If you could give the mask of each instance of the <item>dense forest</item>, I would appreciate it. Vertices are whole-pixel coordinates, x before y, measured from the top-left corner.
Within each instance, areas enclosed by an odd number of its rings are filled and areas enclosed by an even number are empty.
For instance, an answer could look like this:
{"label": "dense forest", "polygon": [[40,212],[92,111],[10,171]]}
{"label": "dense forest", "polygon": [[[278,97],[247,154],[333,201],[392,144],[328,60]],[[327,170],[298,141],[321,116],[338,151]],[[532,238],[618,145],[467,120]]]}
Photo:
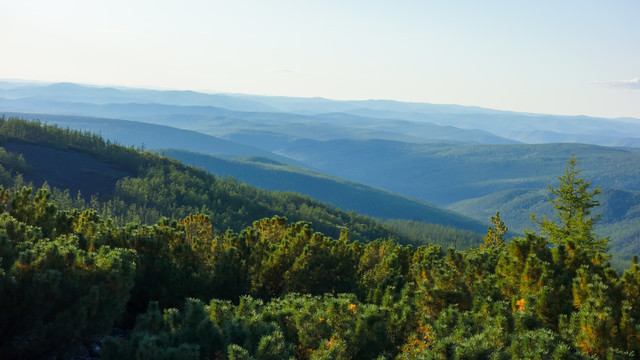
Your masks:
{"label": "dense forest", "polygon": [[395,236],[394,228],[412,229],[410,221],[387,224],[336,209],[295,194],[267,193],[227,179],[221,179],[157,155],[103,141],[99,136],[15,119],[1,119],[0,139],[4,145],[31,143],[62,151],[80,151],[119,168],[112,192],[84,198],[46,184],[38,188],[27,186],[29,174],[36,171],[26,155],[0,150],[2,189],[0,193],[0,322],[0,358],[73,358],[73,344],[92,344],[89,356],[107,359],[463,359],[634,359],[640,354],[640,266],[637,259],[621,274],[609,265],[608,240],[593,233],[598,189],[581,177],[576,158],[570,158],[556,188],[550,190],[555,216],[532,216],[540,232],[506,240],[507,228],[496,213],[481,245],[454,248],[416,242]]}

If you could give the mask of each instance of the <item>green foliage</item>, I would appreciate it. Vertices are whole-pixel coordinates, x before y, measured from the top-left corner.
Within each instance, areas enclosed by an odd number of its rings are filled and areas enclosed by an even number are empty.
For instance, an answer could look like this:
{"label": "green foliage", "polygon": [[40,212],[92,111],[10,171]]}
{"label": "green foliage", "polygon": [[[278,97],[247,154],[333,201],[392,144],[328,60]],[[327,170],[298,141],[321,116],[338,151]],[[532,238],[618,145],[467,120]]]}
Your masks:
{"label": "green foliage", "polygon": [[[208,216],[191,215],[179,221],[162,220],[154,225],[129,224],[120,228],[94,211],[60,211],[44,188],[34,194],[28,187],[12,193],[2,191],[10,208],[1,215],[2,305],[15,310],[0,316],[3,353],[19,356],[35,347],[42,354],[63,344],[62,338],[82,340],[94,334],[105,334],[117,322],[125,326],[137,315],[130,338],[106,338],[101,355],[105,358],[177,358],[200,359],[220,357],[250,359],[300,358],[304,359],[435,358],[581,358],[587,355],[624,357],[637,350],[640,269],[636,263],[620,278],[602,256],[591,259],[579,269],[572,267],[585,256],[569,254],[562,244],[551,250],[543,237],[530,234],[502,246],[483,247],[465,252],[433,246],[407,247],[390,241],[350,242],[347,230],[336,240],[314,232],[308,222],[289,223],[281,216],[257,221],[243,232],[214,235]],[[208,306],[195,298],[214,298]],[[45,232],[56,235],[54,240],[42,237]]]}
{"label": "green foliage", "polygon": [[482,235],[477,232],[436,224],[426,223],[412,220],[396,219],[384,220],[384,224],[391,228],[391,229],[407,238],[409,244],[416,246],[428,244],[434,244],[439,245],[445,248],[452,247],[459,249],[467,249],[471,247],[476,247],[482,243]]}
{"label": "green foliage", "polygon": [[[357,213],[383,219],[414,219],[417,224],[427,223],[467,230],[481,231],[483,224],[427,203],[349,181],[270,159],[254,157],[229,159],[220,157],[172,149],[163,149],[156,152],[178,159],[188,164],[200,167],[219,176],[229,176],[260,188],[278,191],[297,192]],[[436,229],[430,228],[429,233]]]}
{"label": "green foliage", "polygon": [[[101,356],[106,359],[428,359],[587,359],[632,359],[640,354],[640,272],[637,257],[621,277],[611,266],[595,239],[590,237],[588,220],[577,233],[557,231],[553,248],[545,237],[532,233],[503,243],[506,229],[496,213],[487,243],[498,246],[482,246],[464,251],[433,245],[412,246],[365,237],[366,242],[352,239],[352,227],[336,227],[354,220],[360,236],[385,229],[321,206],[313,208],[302,198],[289,193],[279,200],[231,181],[221,180],[154,155],[136,153],[144,160],[138,167],[139,176],[120,180],[118,199],[71,200],[69,193],[51,191],[46,185],[34,192],[15,177],[11,191],[0,187],[0,306],[7,311],[0,312],[0,354],[5,358],[73,357],[63,352],[70,342],[86,342],[97,336],[104,339]],[[311,223],[273,216],[255,220],[243,230],[220,232],[220,225],[259,215],[269,201],[278,204],[288,198],[293,213],[305,207],[320,222],[337,217],[321,226],[339,230],[337,237],[315,231]],[[124,209],[134,203],[150,212],[127,210],[138,216],[154,217],[166,210],[173,218],[159,217],[155,223],[127,222],[108,216]],[[127,337],[108,336],[114,326],[125,328]],[[578,210],[570,225],[584,220],[585,210]],[[588,193],[585,181],[565,180]],[[581,209],[573,203],[558,210]],[[580,195],[589,210],[593,201]],[[202,212],[187,213],[200,203]],[[56,197],[70,208],[61,210]],[[577,174],[570,165],[565,175]],[[19,133],[20,127],[12,124],[12,132]],[[219,203],[215,212],[208,207]]]}
{"label": "green foliage", "polygon": [[114,323],[120,319],[128,303],[136,272],[135,251],[103,245],[89,249],[84,234],[73,229],[71,225],[75,215],[58,211],[53,203],[47,202],[48,194],[43,188],[33,197],[30,189],[25,188],[11,196],[10,211],[0,214],[0,251],[1,267],[0,306],[11,311],[3,311],[0,317],[0,347],[5,357],[18,357],[28,353],[35,357],[66,342],[75,341],[110,330]]}
{"label": "green foliage", "polygon": [[[75,198],[70,194],[65,194],[63,188],[53,192],[58,203],[82,210],[93,209],[101,215],[108,216],[119,225],[135,222],[150,225],[157,223],[162,218],[181,219],[195,213],[206,215],[214,226],[213,233],[222,233],[229,229],[239,232],[257,219],[279,215],[295,221],[312,221],[317,230],[329,236],[338,237],[343,228],[348,228],[353,239],[364,241],[392,237],[404,243],[408,242],[408,238],[397,233],[377,220],[350,212],[345,212],[306,196],[289,192],[274,192],[258,189],[230,178],[219,178],[199,169],[186,166],[173,159],[103,141],[99,135],[74,130],[62,129],[56,126],[10,118],[0,125],[0,135],[7,141],[25,143],[54,148],[62,156],[79,153],[91,155],[94,161],[101,161],[122,171],[108,175],[119,177],[113,189],[101,194],[92,194],[86,199],[81,196]],[[49,173],[39,175],[56,177],[56,183],[69,180],[58,174],[52,168]],[[15,185],[10,181],[3,185]],[[17,168],[9,174],[15,175]],[[31,175],[23,174],[29,180]],[[32,176],[36,180],[42,177]]]}
{"label": "green foliage", "polygon": [[543,360],[552,359],[556,360],[565,359],[588,359],[583,354],[577,353],[575,348],[565,342],[558,334],[553,332],[548,329],[537,329],[520,333],[514,337],[510,346],[507,352],[514,358],[532,360]]}
{"label": "green foliage", "polygon": [[548,187],[553,197],[549,197],[549,201],[554,205],[556,222],[549,220],[546,216],[539,220],[535,215],[531,215],[534,222],[538,223],[542,232],[548,236],[550,241],[555,244],[572,244],[594,256],[598,253],[605,253],[608,249],[608,238],[599,238],[594,231],[594,223],[600,216],[591,216],[592,208],[598,206],[600,202],[593,198],[601,192],[599,186],[590,192],[591,182],[585,181],[584,177],[578,177],[581,171],[577,169],[577,158],[573,156],[568,160],[564,175],[559,176],[559,183],[557,188]]}
{"label": "green foliage", "polygon": [[484,246],[503,246],[505,239],[504,237],[508,230],[508,229],[502,221],[499,216],[499,212],[496,212],[495,216],[491,216],[491,225],[488,229],[488,231],[484,238]]}

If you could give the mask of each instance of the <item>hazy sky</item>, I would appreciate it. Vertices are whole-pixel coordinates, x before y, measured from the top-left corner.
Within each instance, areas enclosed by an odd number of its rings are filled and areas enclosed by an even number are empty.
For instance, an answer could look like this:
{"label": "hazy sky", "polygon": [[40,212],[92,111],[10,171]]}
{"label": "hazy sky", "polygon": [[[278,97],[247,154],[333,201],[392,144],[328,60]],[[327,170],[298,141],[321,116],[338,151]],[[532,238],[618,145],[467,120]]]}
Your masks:
{"label": "hazy sky", "polygon": [[0,78],[209,91],[345,99],[381,99],[471,105],[508,110],[560,114],[581,114],[612,117],[640,117],[640,0],[469,1],[312,1],[110,0],[102,1],[0,0]]}

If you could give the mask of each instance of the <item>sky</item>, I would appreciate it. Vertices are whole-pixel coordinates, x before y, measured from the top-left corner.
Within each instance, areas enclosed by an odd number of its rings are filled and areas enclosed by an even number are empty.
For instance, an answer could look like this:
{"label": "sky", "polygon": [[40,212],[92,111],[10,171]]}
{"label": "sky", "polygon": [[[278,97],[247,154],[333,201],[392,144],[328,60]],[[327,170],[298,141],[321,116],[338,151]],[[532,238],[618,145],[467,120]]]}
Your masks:
{"label": "sky", "polygon": [[456,104],[535,113],[640,118],[640,0],[588,0],[423,1],[329,0],[318,1],[114,0],[101,1],[43,0],[0,0],[0,79],[26,80],[217,92],[343,99],[384,99],[441,104]]}

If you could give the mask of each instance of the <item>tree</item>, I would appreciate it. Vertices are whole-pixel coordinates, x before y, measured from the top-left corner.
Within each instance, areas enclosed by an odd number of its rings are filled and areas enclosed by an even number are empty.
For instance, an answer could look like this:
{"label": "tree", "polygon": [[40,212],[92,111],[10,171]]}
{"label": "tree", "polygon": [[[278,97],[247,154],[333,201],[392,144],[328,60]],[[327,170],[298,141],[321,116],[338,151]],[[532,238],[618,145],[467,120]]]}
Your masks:
{"label": "tree", "polygon": [[507,226],[505,226],[504,222],[500,219],[499,212],[496,212],[496,215],[491,217],[492,226],[489,226],[487,234],[484,237],[484,244],[486,247],[491,246],[495,246],[502,247],[504,243],[504,236],[508,230]]}
{"label": "tree", "polygon": [[533,213],[531,217],[534,223],[538,224],[542,233],[547,235],[550,242],[557,245],[566,244],[570,249],[574,248],[584,251],[590,258],[599,253],[605,253],[608,249],[608,238],[600,238],[594,231],[594,224],[600,215],[591,216],[591,209],[601,204],[593,198],[600,193],[600,186],[590,191],[591,182],[585,181],[584,177],[579,177],[581,170],[576,169],[578,161],[573,154],[568,161],[563,175],[559,177],[559,183],[557,188],[548,187],[551,193],[547,200],[554,206],[556,222],[544,216],[541,220]]}

